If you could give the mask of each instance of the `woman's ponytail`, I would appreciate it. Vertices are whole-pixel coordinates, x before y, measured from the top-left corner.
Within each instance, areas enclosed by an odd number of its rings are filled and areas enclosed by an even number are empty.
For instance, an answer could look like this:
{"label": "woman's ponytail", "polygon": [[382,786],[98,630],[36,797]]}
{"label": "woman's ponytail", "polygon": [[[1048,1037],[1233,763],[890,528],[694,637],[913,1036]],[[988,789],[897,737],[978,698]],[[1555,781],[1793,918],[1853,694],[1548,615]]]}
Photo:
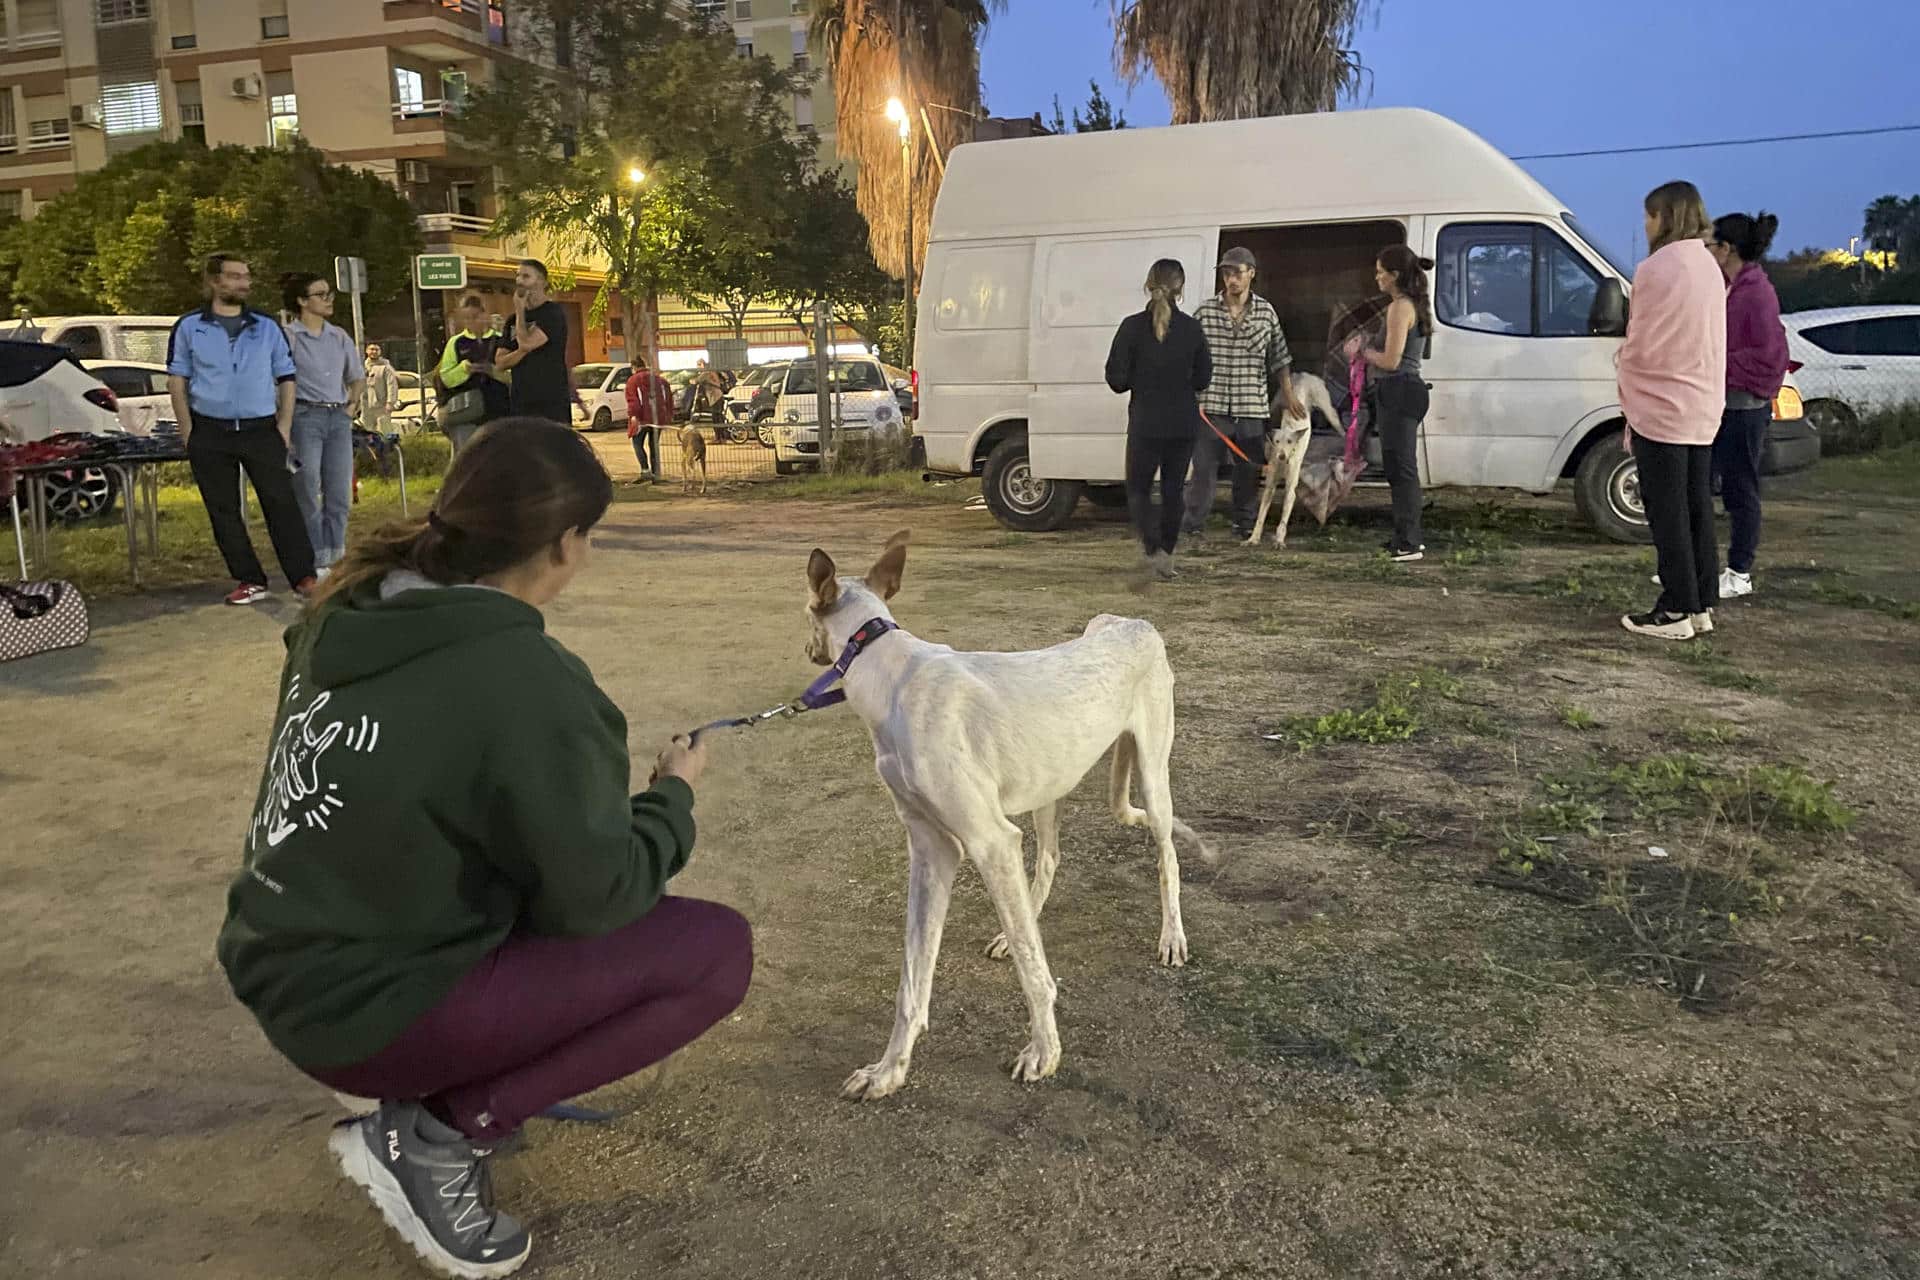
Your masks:
{"label": "woman's ponytail", "polygon": [[1149,311],[1156,339],[1164,341],[1170,328],[1174,305],[1182,296],[1185,281],[1184,266],[1175,259],[1162,259],[1155,262],[1150,270],[1145,286],[1149,299]]}

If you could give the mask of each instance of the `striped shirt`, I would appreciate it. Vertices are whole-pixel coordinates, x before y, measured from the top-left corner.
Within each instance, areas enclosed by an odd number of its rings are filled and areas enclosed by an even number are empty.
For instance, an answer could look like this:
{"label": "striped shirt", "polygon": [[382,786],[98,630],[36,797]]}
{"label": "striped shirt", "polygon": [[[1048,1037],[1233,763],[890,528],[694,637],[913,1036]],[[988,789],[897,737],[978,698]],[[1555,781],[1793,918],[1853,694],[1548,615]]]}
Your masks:
{"label": "striped shirt", "polygon": [[1251,294],[1238,324],[1231,317],[1224,296],[1215,296],[1200,304],[1194,313],[1206,336],[1213,360],[1213,380],[1201,397],[1201,407],[1210,414],[1247,418],[1268,418],[1270,411],[1269,387],[1291,364],[1290,352],[1275,308],[1258,294]]}

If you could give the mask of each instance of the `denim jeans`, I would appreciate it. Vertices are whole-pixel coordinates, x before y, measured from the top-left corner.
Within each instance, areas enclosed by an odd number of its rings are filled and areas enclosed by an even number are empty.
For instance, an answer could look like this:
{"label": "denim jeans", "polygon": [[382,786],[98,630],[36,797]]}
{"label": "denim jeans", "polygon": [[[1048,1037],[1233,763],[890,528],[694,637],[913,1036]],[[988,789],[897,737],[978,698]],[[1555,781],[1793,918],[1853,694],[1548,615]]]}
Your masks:
{"label": "denim jeans", "polygon": [[320,567],[329,567],[343,557],[352,496],[353,458],[351,423],[347,409],[297,404],[291,426],[291,447],[302,468],[293,478],[295,494],[314,549],[315,564]]}

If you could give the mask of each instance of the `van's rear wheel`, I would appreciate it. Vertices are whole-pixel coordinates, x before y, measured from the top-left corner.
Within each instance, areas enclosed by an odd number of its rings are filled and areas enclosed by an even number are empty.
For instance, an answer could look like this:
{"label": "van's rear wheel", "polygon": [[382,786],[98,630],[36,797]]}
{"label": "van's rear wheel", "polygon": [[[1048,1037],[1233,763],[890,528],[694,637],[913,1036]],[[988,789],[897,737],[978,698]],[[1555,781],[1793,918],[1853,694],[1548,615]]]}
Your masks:
{"label": "van's rear wheel", "polygon": [[1079,481],[1042,479],[1033,474],[1025,436],[1015,436],[1002,441],[990,452],[983,470],[982,489],[989,510],[1004,527],[1024,531],[1049,531],[1063,526],[1077,504],[1084,487]]}
{"label": "van's rear wheel", "polygon": [[1616,542],[1645,544],[1652,540],[1641,492],[1637,462],[1624,446],[1618,433],[1611,431],[1585,455],[1575,476],[1575,500],[1578,513],[1601,534]]}

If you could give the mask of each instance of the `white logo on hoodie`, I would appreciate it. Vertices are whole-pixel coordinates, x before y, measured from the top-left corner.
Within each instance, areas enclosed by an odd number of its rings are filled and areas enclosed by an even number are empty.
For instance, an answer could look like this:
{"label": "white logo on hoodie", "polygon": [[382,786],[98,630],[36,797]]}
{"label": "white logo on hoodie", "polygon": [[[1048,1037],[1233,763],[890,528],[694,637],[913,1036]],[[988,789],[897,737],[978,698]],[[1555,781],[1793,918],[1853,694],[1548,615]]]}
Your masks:
{"label": "white logo on hoodie", "polygon": [[[356,726],[325,715],[332,693],[323,691],[303,709],[286,715],[269,758],[267,791],[250,827],[249,849],[257,849],[262,837],[269,848],[277,847],[303,826],[313,829],[328,830],[328,816],[347,806],[337,783],[324,779],[321,758],[338,742],[353,751],[371,753],[379,742],[380,723],[361,715]],[[292,706],[300,697],[300,683],[297,676],[288,684],[287,705]],[[256,872],[256,877],[277,893],[282,887]]]}

